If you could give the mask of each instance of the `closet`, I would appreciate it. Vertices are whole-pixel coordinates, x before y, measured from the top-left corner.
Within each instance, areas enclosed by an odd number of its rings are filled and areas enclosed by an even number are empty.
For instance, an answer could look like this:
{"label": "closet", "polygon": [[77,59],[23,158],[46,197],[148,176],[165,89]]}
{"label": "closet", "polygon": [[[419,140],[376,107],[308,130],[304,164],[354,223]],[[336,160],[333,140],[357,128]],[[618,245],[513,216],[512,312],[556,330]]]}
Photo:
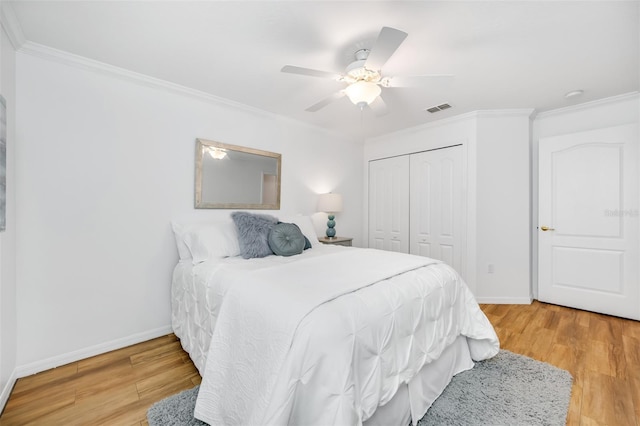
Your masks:
{"label": "closet", "polygon": [[445,148],[370,161],[369,166],[369,247],[415,254],[441,260],[458,270],[462,270],[464,221],[463,209],[465,197],[463,182],[463,149],[462,144]]}
{"label": "closet", "polygon": [[409,173],[410,159],[407,155],[372,161],[369,164],[369,247],[386,250],[409,253],[409,186],[410,178]]}

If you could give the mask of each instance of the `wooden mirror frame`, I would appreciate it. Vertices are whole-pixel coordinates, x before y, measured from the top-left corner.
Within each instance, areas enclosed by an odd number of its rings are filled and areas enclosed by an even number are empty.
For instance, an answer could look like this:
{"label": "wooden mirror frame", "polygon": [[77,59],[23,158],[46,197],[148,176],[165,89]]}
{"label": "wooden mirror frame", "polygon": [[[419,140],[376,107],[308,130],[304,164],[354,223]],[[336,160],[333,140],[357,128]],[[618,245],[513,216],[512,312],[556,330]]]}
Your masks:
{"label": "wooden mirror frame", "polygon": [[[280,210],[281,174],[281,154],[250,148],[201,139],[196,139],[195,168],[195,209],[255,209],[276,210]],[[230,202],[230,200],[209,200],[203,199],[203,190],[208,183],[203,181],[203,163],[206,157],[204,156],[212,149],[229,152],[237,152],[269,158],[276,159],[276,195],[274,203],[246,203]],[[227,183],[234,180],[234,176],[224,176]],[[262,191],[262,182],[260,182],[260,191]]]}

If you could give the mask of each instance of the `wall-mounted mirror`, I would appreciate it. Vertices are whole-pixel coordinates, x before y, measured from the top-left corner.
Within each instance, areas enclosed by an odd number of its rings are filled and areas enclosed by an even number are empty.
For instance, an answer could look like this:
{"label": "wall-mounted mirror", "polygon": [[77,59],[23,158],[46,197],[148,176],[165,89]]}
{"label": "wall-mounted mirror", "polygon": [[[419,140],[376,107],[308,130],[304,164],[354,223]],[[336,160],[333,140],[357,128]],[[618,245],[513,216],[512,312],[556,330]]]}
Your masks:
{"label": "wall-mounted mirror", "polygon": [[196,144],[195,175],[195,208],[244,209],[269,209],[276,210],[280,209],[281,154],[250,148],[197,139]]}

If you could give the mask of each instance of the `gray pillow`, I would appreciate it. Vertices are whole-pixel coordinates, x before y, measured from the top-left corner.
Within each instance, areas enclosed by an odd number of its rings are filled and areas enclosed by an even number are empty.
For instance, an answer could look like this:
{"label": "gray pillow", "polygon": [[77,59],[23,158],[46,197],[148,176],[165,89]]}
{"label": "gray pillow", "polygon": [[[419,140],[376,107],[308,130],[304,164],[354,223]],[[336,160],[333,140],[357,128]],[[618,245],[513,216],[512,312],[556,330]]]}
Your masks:
{"label": "gray pillow", "polygon": [[244,212],[233,212],[231,216],[238,232],[238,240],[241,254],[244,259],[264,257],[273,254],[268,242],[268,238],[270,230],[278,221],[275,217],[261,214],[255,214]]}
{"label": "gray pillow", "polygon": [[270,247],[274,254],[281,256],[290,256],[302,253],[305,247],[305,238],[297,225],[289,223],[278,223],[270,230],[268,241]]}

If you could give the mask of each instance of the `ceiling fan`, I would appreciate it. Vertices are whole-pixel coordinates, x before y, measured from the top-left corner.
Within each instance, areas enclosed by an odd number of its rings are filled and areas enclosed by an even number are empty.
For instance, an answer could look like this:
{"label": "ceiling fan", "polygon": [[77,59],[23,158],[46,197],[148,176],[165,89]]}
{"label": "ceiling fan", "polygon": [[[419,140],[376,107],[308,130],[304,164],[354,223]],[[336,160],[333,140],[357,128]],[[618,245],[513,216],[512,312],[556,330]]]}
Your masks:
{"label": "ceiling fan", "polygon": [[376,115],[384,115],[387,111],[386,105],[381,96],[382,88],[397,87],[390,77],[382,75],[381,69],[402,43],[408,34],[400,30],[388,27],[383,27],[380,32],[374,45],[371,49],[361,49],[355,52],[355,60],[348,65],[343,75],[330,72],[288,65],[282,67],[281,72],[331,79],[347,83],[347,87],[337,92],[306,109],[306,111],[313,112],[317,111],[334,101],[346,96],[361,109],[369,105]]}

